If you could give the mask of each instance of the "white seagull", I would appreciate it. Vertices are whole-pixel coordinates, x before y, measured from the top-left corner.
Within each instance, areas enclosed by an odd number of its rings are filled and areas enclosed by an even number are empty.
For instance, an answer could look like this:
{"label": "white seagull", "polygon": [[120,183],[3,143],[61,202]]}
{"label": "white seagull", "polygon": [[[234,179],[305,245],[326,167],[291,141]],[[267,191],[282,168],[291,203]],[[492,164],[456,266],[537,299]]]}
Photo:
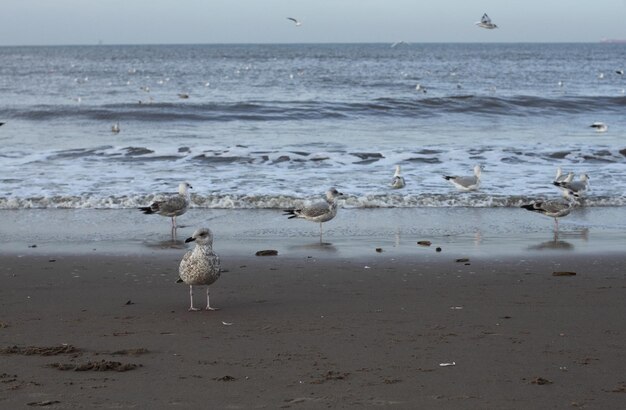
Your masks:
{"label": "white seagull", "polygon": [[605,132],[608,130],[608,126],[605,123],[601,122],[595,122],[589,126],[593,128],[597,131],[595,132],[601,133]]}
{"label": "white seagull", "polygon": [[288,219],[297,218],[302,218],[314,222],[320,222],[320,244],[322,241],[322,223],[329,221],[335,217],[338,209],[338,198],[344,195],[333,187],[326,192],[326,197],[325,201],[321,201],[298,209],[287,209],[283,215],[289,215]]}
{"label": "white seagull", "polygon": [[568,215],[571,211],[573,204],[572,202],[564,202],[560,200],[549,200],[547,201],[534,201],[529,204],[520,206],[523,208],[530,211],[537,212],[550,217],[553,217],[555,221],[555,231],[558,231],[558,218]]}
{"label": "white seagull", "polygon": [[553,183],[562,182],[569,178],[570,182],[573,177],[573,172],[568,172],[568,174],[563,174],[562,169],[563,168],[559,167],[557,169],[556,175],[553,181]]}
{"label": "white seagull", "polygon": [[474,165],[474,176],[444,176],[444,180],[445,179],[449,181],[456,186],[459,190],[466,191],[476,190],[480,186],[481,169],[480,165]]}
{"label": "white seagull", "polygon": [[179,266],[179,274],[180,278],[184,283],[189,285],[190,303],[189,311],[196,311],[201,310],[193,306],[193,286],[207,286],[206,291],[207,301],[206,310],[219,310],[210,306],[209,299],[209,285],[213,284],[220,276],[221,273],[219,256],[213,252],[212,246],[213,242],[213,236],[211,230],[207,228],[200,228],[195,231],[193,235],[185,240],[186,244],[193,241],[197,242],[195,248],[184,255]]}
{"label": "white seagull", "polygon": [[185,213],[189,207],[190,201],[190,194],[189,189],[193,187],[188,182],[183,182],[179,184],[179,192],[177,195],[171,196],[161,200],[155,200],[150,206],[137,208],[147,214],[157,214],[168,217],[171,217],[172,221],[172,229],[177,229],[176,221],[176,217]]}
{"label": "white seagull", "polygon": [[298,20],[296,19],[291,17],[287,17],[287,19],[294,22],[297,27],[301,26],[303,24]]}
{"label": "white seagull", "polygon": [[486,13],[482,16],[481,21],[474,23],[480,27],[487,29],[493,29],[498,28],[498,26],[492,22],[488,15]]}
{"label": "white seagull", "polygon": [[394,176],[391,183],[391,188],[393,189],[397,189],[404,188],[406,184],[405,185],[405,180],[401,175],[400,169],[400,165],[396,165]]}
{"label": "white seagull", "polygon": [[119,122],[116,122],[111,128],[111,132],[115,133],[116,134],[120,132],[121,131],[120,127]]}
{"label": "white seagull", "polygon": [[571,195],[577,199],[583,197],[589,188],[589,178],[587,174],[580,174],[580,180],[576,181],[572,181],[572,178],[569,178],[561,182],[554,182],[554,185],[558,186],[563,189],[564,193],[567,196]]}

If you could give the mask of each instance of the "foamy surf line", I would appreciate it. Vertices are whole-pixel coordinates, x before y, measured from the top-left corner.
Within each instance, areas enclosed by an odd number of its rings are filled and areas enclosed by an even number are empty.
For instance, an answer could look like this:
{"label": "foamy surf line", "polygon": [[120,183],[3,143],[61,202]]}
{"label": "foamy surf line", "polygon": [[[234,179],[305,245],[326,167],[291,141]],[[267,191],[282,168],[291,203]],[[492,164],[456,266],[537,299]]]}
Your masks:
{"label": "foamy surf line", "polygon": [[[347,195],[342,202],[342,207],[348,209],[393,208],[517,208],[541,197],[536,195],[500,196],[479,193],[452,193],[448,194],[399,194]],[[153,201],[157,196],[151,194],[134,196],[109,196],[105,197],[91,196],[76,196],[6,197],[0,198],[0,210],[37,209],[131,209],[145,206]],[[240,194],[224,195],[202,195],[192,194],[190,207],[200,209],[280,209],[298,206],[307,201],[319,200],[320,196],[312,196],[304,199],[300,196],[282,195],[244,195]],[[626,194],[617,197],[597,196],[584,198],[580,204],[585,207],[619,207],[626,206]],[[543,198],[557,197],[555,193],[547,193]]]}

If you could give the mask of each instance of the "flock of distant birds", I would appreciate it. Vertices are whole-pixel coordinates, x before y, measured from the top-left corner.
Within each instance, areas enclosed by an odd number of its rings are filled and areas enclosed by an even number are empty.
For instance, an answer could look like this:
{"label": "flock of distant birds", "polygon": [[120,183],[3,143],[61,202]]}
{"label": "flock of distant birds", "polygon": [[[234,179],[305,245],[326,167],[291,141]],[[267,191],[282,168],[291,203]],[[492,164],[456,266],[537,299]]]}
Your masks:
{"label": "flock of distant birds", "polygon": [[[210,305],[209,286],[219,278],[221,273],[219,256],[213,251],[213,232],[208,228],[199,228],[184,243],[195,242],[196,246],[184,255],[179,266],[179,281],[189,285],[190,311],[197,311],[193,301],[193,286],[206,286],[206,310],[218,310]],[[576,204],[585,194],[589,187],[589,178],[587,174],[581,174],[579,180],[574,180],[574,172],[563,173],[560,166],[552,183],[561,189],[566,200],[538,200],[521,206],[521,208],[555,218],[555,233],[558,232],[558,218],[568,215]],[[323,233],[322,224],[333,219],[337,214],[340,199],[345,195],[334,187],[327,190],[325,200],[296,208],[285,209],[283,214],[289,219],[300,218],[320,224],[320,244],[322,244]],[[146,214],[156,214],[171,218],[172,234],[177,228],[176,217],[185,213],[190,205],[190,190],[193,186],[183,181],[179,186],[178,194],[153,201],[149,206],[137,208]],[[474,165],[473,175],[466,176],[452,175],[444,175],[443,178],[453,184],[460,191],[473,191],[479,188],[481,180],[481,165]],[[407,184],[401,173],[400,165],[396,165],[394,175],[389,187],[393,189],[403,189]]]}

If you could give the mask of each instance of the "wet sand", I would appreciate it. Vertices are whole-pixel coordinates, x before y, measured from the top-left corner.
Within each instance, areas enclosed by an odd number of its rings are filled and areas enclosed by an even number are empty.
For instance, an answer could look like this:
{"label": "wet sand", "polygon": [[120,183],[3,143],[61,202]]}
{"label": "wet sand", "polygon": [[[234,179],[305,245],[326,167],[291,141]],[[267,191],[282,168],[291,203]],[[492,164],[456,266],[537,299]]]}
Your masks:
{"label": "wet sand", "polygon": [[[530,232],[514,241],[517,251],[495,252],[494,234],[484,235],[478,247],[472,234],[453,237],[405,234],[406,245],[395,246],[389,237],[378,254],[379,239],[362,240],[360,250],[343,251],[344,238],[329,234],[332,245],[318,245],[308,237],[275,240],[262,247],[255,241],[218,249],[226,272],[211,288],[211,304],[221,308],[218,312],[188,312],[188,287],[175,283],[178,264],[184,249],[178,244],[128,243],[128,252],[118,252],[120,236],[88,243],[75,253],[43,235],[8,244],[0,255],[0,408],[45,405],[50,408],[352,408],[363,407],[469,409],[588,408],[621,409],[626,391],[625,367],[626,253],[585,249],[585,243],[610,243],[592,226],[586,240],[565,226],[565,235],[549,246],[551,231]],[[279,256],[254,257],[253,250],[279,248]],[[418,246],[414,239],[434,239],[431,247]],[[574,276],[553,276],[553,272],[576,272]],[[196,289],[196,300],[203,301],[203,290]],[[236,234],[222,239],[237,243]],[[36,249],[23,245],[37,241]]]}

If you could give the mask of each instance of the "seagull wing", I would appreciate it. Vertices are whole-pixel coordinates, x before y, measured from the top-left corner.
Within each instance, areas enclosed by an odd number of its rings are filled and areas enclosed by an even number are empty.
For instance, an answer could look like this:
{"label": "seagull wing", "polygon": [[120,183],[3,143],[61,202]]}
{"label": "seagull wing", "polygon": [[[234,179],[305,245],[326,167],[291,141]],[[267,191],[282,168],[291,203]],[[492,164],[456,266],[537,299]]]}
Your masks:
{"label": "seagull wing", "polygon": [[302,208],[300,212],[301,215],[307,218],[313,218],[321,216],[329,212],[330,211],[329,204],[323,201],[321,201]]}
{"label": "seagull wing", "polygon": [[189,205],[187,198],[181,195],[176,195],[160,201],[155,201],[151,206],[153,211],[166,216],[180,215],[184,213]]}
{"label": "seagull wing", "polygon": [[290,17],[287,17],[288,20],[292,21],[297,24],[298,22],[298,20],[294,18]]}

